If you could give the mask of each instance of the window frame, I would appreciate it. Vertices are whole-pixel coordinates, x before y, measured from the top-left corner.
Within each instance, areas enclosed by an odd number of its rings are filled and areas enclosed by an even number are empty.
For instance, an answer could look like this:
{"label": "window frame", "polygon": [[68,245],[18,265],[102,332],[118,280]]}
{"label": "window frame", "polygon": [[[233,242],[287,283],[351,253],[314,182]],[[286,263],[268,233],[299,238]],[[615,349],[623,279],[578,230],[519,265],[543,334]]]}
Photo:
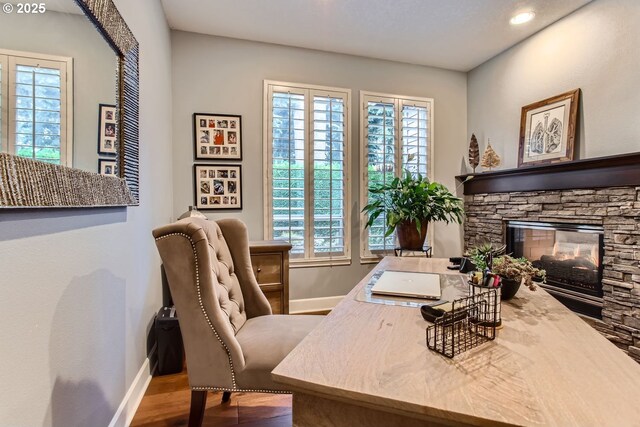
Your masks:
{"label": "window frame", "polygon": [[[351,89],[271,80],[263,80],[263,172],[267,175],[263,185],[264,237],[267,240],[273,239],[273,221],[272,184],[273,180],[272,157],[272,96],[274,89],[305,95],[305,136],[304,145],[305,161],[304,185],[305,203],[305,255],[301,257],[290,257],[290,268],[350,265],[352,261],[351,248],[351,175],[352,171],[351,156]],[[314,134],[313,121],[313,99],[314,95],[334,97],[339,94],[344,100],[344,180],[343,220],[344,224],[344,255],[322,257],[314,256],[313,218],[311,215],[314,197],[313,150]]]}
{"label": "window frame", "polygon": [[[366,139],[366,129],[368,118],[368,101],[376,101],[394,104],[394,147],[395,151],[394,158],[394,176],[398,178],[403,171],[402,164],[402,151],[403,147],[401,122],[402,118],[402,105],[407,104],[425,104],[427,109],[427,177],[432,182],[435,175],[434,168],[434,98],[399,95],[361,90],[359,94],[360,108],[359,128],[360,150],[360,181],[359,185],[360,197],[360,264],[378,263],[384,256],[391,254],[393,250],[370,252],[369,247],[369,229],[365,228],[367,221],[367,215],[361,211],[368,202],[368,143]],[[435,234],[432,226],[428,228],[427,237],[430,246],[435,246]]]}
{"label": "window frame", "polygon": [[61,129],[60,142],[60,165],[64,166],[73,167],[73,58],[32,52],[0,49],[0,61],[2,65],[2,103],[0,115],[2,131],[1,151],[15,155],[15,126],[11,126],[15,121],[16,107],[15,103],[10,104],[10,100],[15,98],[15,71],[10,68],[11,64],[16,63],[20,65],[35,66],[39,63],[45,63],[53,68],[58,68],[61,72],[61,78],[60,91],[61,95],[60,122]]}
{"label": "window frame", "polygon": [[8,152],[8,135],[9,123],[8,119],[9,115],[8,94],[8,75],[9,71],[8,62],[8,55],[3,54],[3,50],[0,50],[0,152]]}

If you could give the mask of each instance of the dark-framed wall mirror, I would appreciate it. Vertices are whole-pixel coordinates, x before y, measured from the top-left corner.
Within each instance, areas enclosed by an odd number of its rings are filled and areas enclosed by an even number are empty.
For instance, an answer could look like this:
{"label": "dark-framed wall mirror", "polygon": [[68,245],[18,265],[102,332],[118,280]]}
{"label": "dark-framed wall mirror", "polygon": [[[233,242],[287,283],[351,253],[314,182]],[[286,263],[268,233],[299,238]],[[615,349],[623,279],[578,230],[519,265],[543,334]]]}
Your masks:
{"label": "dark-framed wall mirror", "polygon": [[47,0],[42,3],[2,2],[3,11],[0,15],[0,208],[37,208],[128,206],[139,204],[138,168],[138,44],[112,0]]}

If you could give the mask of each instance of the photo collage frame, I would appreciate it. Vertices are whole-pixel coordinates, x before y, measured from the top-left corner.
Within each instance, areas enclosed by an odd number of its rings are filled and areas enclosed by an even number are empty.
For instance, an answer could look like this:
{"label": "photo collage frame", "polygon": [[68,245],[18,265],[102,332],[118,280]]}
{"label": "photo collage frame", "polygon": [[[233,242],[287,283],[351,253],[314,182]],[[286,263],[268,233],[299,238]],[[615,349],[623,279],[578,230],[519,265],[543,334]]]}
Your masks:
{"label": "photo collage frame", "polygon": [[[240,115],[204,113],[193,113],[194,160],[242,160],[242,128]],[[242,169],[240,164],[214,164],[196,163],[193,170],[194,178],[194,204],[198,210],[242,210]]]}
{"label": "photo collage frame", "polygon": [[117,176],[116,171],[116,159],[98,159],[98,170],[99,174],[111,176]]}
{"label": "photo collage frame", "polygon": [[[116,176],[116,165],[115,156],[117,153],[117,135],[116,106],[108,104],[99,104],[98,137],[98,144],[97,149],[98,157],[98,173],[105,175],[111,175]],[[102,158],[103,155],[108,158]]]}
{"label": "photo collage frame", "polygon": [[241,165],[228,165],[218,164],[214,165],[202,164],[194,164],[194,173],[195,205],[198,210],[217,210],[242,209],[242,194]]}
{"label": "photo collage frame", "polygon": [[194,113],[194,138],[195,158],[199,160],[205,160],[209,159],[218,160],[242,160],[242,143],[241,116],[236,115]]}

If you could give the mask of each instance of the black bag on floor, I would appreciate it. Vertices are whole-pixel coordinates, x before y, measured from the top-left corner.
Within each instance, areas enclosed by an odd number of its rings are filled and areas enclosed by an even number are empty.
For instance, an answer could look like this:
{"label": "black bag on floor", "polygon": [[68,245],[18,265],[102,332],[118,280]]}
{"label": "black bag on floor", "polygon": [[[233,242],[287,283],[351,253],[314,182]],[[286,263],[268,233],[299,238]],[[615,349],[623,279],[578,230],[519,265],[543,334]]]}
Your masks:
{"label": "black bag on floor", "polygon": [[184,354],[181,334],[177,316],[175,311],[175,307],[164,307],[159,310],[155,320],[155,329],[157,340],[158,364],[158,371],[159,375],[166,375],[181,372],[183,367],[183,360]]}

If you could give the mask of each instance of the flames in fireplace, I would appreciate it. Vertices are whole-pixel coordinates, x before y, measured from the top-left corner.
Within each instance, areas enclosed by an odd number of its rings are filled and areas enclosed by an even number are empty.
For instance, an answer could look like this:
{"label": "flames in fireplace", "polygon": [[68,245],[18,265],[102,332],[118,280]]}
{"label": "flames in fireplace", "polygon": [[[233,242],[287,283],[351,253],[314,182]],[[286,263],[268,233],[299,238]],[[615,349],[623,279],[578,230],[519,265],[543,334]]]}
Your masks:
{"label": "flames in fireplace", "polygon": [[569,301],[577,311],[594,313],[590,310],[581,308],[576,305],[583,304],[601,306],[602,288],[601,280],[602,276],[601,260],[602,246],[602,227],[565,224],[535,223],[516,221],[508,221],[507,226],[507,250],[515,256],[521,256],[530,260],[535,267],[546,270],[547,276],[547,289],[564,302]]}
{"label": "flames in fireplace", "polygon": [[553,246],[551,255],[558,260],[583,259],[587,260],[597,268],[599,267],[599,262],[598,243],[583,243],[561,242],[556,241]]}

